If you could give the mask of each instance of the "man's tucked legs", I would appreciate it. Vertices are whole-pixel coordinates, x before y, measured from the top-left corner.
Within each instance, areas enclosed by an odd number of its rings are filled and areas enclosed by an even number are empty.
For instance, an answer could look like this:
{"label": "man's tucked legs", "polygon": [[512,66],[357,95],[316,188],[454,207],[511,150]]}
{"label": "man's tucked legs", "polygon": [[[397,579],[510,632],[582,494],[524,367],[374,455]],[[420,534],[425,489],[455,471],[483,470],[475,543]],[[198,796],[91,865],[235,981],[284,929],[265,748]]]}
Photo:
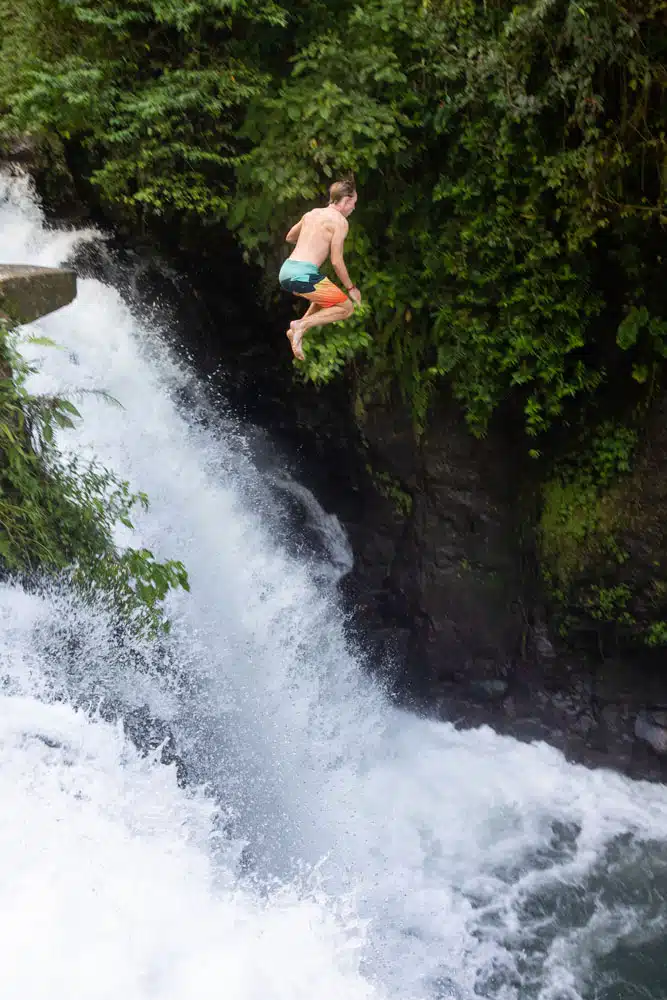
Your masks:
{"label": "man's tucked legs", "polygon": [[353,304],[348,298],[346,301],[336,305],[325,307],[313,302],[302,318],[291,322],[287,335],[291,343],[294,355],[300,360],[304,360],[301,344],[303,336],[307,330],[315,326],[319,326],[344,320],[350,317],[354,308]]}

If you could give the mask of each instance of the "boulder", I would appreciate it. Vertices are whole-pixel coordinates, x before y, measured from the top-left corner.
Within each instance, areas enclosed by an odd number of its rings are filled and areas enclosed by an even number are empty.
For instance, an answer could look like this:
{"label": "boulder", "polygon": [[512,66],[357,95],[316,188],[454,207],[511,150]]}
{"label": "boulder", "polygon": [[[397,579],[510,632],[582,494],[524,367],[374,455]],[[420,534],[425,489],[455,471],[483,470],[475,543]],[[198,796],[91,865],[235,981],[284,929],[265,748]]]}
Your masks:
{"label": "boulder", "polygon": [[19,323],[27,323],[69,304],[76,296],[76,277],[74,271],[58,268],[49,268],[26,265],[0,264],[0,310]]}

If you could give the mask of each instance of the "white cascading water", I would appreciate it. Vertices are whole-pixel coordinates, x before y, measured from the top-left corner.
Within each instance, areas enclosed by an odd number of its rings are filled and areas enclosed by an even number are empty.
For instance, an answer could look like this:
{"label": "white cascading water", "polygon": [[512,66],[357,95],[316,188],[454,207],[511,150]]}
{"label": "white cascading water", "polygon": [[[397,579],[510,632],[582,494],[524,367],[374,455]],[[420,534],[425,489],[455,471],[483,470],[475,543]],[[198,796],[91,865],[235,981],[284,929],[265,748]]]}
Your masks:
{"label": "white cascading water", "polygon": [[[88,609],[61,587],[37,595],[8,584],[0,586],[0,941],[2,1000],[189,1000],[213,996],[236,1000],[551,1000],[663,998],[667,993],[664,951],[667,917],[667,794],[664,788],[570,765],[545,745],[524,745],[484,729],[466,732],[398,710],[347,643],[333,582],[349,558],[334,522],[322,512],[323,547],[331,552],[331,573],[322,572],[321,559],[294,553],[270,483],[254,468],[240,427],[200,404],[184,407],[182,395],[197,399],[196,378],[170,350],[155,325],[135,315],[112,286],[81,278],[77,301],[32,327],[65,349],[36,348],[43,366],[30,387],[43,392],[103,388],[123,404],[121,410],[90,394],[77,400],[84,420],[60,439],[62,448],[97,457],[150,496],[151,509],[139,518],[133,542],[186,564],[193,590],[170,597],[171,637],[153,648],[120,638],[102,609]],[[0,262],[58,265],[94,233],[50,231],[24,178],[0,177]],[[189,780],[180,787],[175,764],[161,764],[159,751],[143,756],[129,739],[122,719],[143,708],[168,724]]]}

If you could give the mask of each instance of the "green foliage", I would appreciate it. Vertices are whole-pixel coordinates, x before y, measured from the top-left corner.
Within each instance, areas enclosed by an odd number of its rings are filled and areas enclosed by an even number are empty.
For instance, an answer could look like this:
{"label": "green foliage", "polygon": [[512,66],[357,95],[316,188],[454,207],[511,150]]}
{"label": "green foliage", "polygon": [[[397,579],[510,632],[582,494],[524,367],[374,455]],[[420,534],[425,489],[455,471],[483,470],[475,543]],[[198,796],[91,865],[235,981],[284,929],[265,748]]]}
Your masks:
{"label": "green foliage", "polygon": [[586,433],[585,440],[580,443],[578,454],[578,464],[585,474],[602,489],[616,481],[618,477],[631,471],[633,457],[637,444],[638,436],[636,428],[616,423],[608,420]]}
{"label": "green foliage", "polygon": [[543,507],[539,525],[540,547],[544,573],[554,594],[561,600],[580,584],[592,567],[599,569],[600,565],[623,563],[625,557],[616,540],[616,533],[621,517],[613,495],[607,495],[586,476],[564,479],[558,476],[543,486]]}
{"label": "green foliage", "polygon": [[150,551],[129,548],[121,551],[113,544],[113,533],[118,523],[132,529],[131,513],[136,506],[146,508],[149,503],[144,493],[132,494],[128,484],[94,463],[83,467],[77,458],[64,459],[54,441],[54,428],[70,428],[79,415],[75,405],[61,397],[32,395],[26,388],[26,379],[36,370],[24,361],[17,349],[17,337],[0,318],[0,558],[7,569],[14,572],[40,571],[55,574],[66,573],[88,597],[104,594],[135,629],[151,633],[168,629],[160,605],[171,587],[189,588],[186,571],[180,561],[158,562]]}
{"label": "green foliage", "polygon": [[650,314],[645,304],[639,307],[632,305],[617,328],[616,342],[623,351],[633,350],[636,359],[632,366],[632,378],[639,384],[646,383],[651,376],[655,376],[664,359],[667,358],[667,319],[662,319]]}
{"label": "green foliage", "polygon": [[420,428],[424,426],[433,394],[446,381],[462,404],[471,429],[480,436],[500,407],[520,415],[528,437],[536,438],[622,388],[650,390],[664,367],[667,314],[662,288],[667,148],[664,107],[667,78],[667,35],[664,0],[536,0],[475,3],[470,0],[336,0],[286,6],[238,0],[0,0],[0,129],[50,132],[85,154],[86,171],[105,199],[137,217],[191,218],[235,228],[247,255],[264,264],[274,283],[285,229],[341,172],[354,171],[361,194],[347,258],[368,309],[362,321],[311,338],[312,350],[303,372],[317,382],[335,377],[356,354],[363,391],[384,391],[398,383]]}
{"label": "green foliage", "polygon": [[589,613],[592,619],[603,622],[613,622],[619,625],[631,626],[635,624],[636,619],[627,610],[632,594],[630,587],[625,584],[610,587],[602,587],[594,584],[583,597],[583,605]]}
{"label": "green foliage", "polygon": [[194,1],[184,4],[162,0],[43,0],[0,0],[0,18],[6,26],[0,56],[0,110],[4,99],[7,109],[0,131],[56,132],[65,140],[75,137],[89,149],[92,182],[99,187],[103,197],[136,215],[194,215],[213,223],[227,215],[233,168],[242,150],[235,136],[242,109],[268,78],[257,67],[256,53],[248,60],[233,38],[233,28],[258,21],[269,27],[285,23],[285,14],[275,3]]}
{"label": "green foliage", "polygon": [[664,579],[664,510],[653,492],[655,485],[650,471],[651,461],[645,453],[636,460],[637,429],[607,420],[577,441],[568,460],[561,459],[551,477],[542,486],[542,511],[539,526],[539,539],[542,570],[561,635],[571,640],[581,633],[595,633],[600,650],[619,641],[652,647],[667,644],[665,617],[667,610],[667,584]]}
{"label": "green foliage", "polygon": [[347,362],[369,348],[371,340],[366,328],[367,309],[362,307],[356,309],[351,319],[344,323],[331,324],[327,327],[314,327],[308,331],[303,343],[305,359],[299,366],[304,378],[316,384],[326,383],[335,375],[341,372]]}
{"label": "green foliage", "polygon": [[638,382],[644,370],[633,352],[614,351],[609,335],[631,304],[665,314],[652,280],[658,276],[664,189],[665,134],[650,112],[660,106],[667,77],[662,61],[667,51],[667,33],[656,26],[663,4],[645,3],[640,13],[622,4],[541,0],[525,4],[427,4],[397,0],[365,0],[346,18],[322,26],[321,35],[296,52],[291,72],[276,94],[258,96],[251,105],[246,124],[253,148],[238,171],[239,189],[233,218],[248,249],[262,250],[287,217],[318,194],[332,174],[354,169],[361,187],[353,265],[370,308],[370,384],[397,379],[422,425],[433,388],[446,376],[464,405],[472,430],[482,435],[493,411],[506,401],[523,410],[526,432],[534,437],[568,416],[572,406],[603,390],[609,366],[622,367]]}
{"label": "green foliage", "polygon": [[667,645],[667,621],[661,620],[653,623],[648,627],[645,640],[648,647],[659,647]]}
{"label": "green foliage", "polygon": [[545,569],[553,588],[563,595],[593,565],[599,566],[610,560],[612,564],[623,564],[626,555],[616,541],[616,533],[623,521],[623,510],[617,485],[622,477],[630,473],[637,442],[637,428],[607,420],[596,427],[585,431],[568,459],[561,459],[553,476],[544,483],[542,489],[542,510],[540,522],[540,543]]}
{"label": "green foliage", "polygon": [[413,507],[413,499],[410,493],[402,487],[399,480],[383,470],[375,469],[371,464],[367,462],[366,469],[380,495],[391,502],[397,515],[403,518],[409,517]]}
{"label": "green foliage", "polygon": [[540,544],[545,566],[553,586],[561,592],[566,591],[592,565],[610,559],[614,563],[623,563],[625,554],[616,542],[616,532],[624,517],[616,486],[620,477],[630,473],[638,434],[634,427],[604,421],[596,428],[587,430],[568,460],[562,458],[555,473],[542,487],[542,511],[540,523]]}

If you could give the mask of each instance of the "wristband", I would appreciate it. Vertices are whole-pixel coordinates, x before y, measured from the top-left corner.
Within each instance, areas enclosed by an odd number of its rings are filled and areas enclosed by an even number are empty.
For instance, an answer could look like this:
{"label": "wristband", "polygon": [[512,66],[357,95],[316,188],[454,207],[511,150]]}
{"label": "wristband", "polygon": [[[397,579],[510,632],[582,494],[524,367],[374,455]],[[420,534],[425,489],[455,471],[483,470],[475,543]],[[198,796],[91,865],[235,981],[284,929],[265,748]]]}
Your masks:
{"label": "wristband", "polygon": [[353,284],[353,285],[347,287],[347,289],[346,289],[348,292],[356,288],[357,288],[357,286]]}

